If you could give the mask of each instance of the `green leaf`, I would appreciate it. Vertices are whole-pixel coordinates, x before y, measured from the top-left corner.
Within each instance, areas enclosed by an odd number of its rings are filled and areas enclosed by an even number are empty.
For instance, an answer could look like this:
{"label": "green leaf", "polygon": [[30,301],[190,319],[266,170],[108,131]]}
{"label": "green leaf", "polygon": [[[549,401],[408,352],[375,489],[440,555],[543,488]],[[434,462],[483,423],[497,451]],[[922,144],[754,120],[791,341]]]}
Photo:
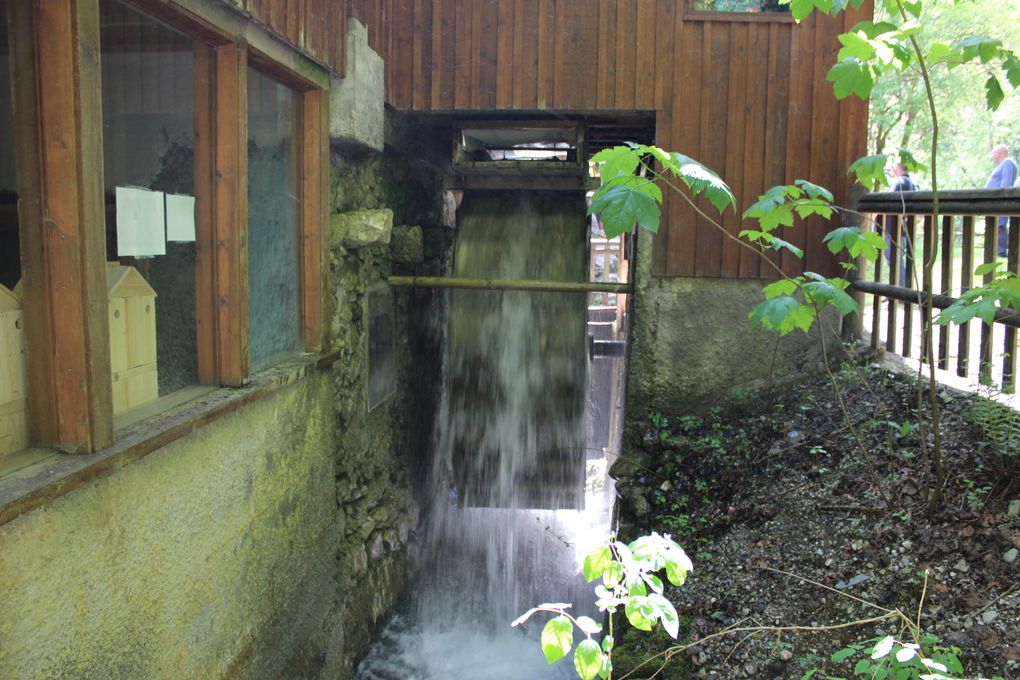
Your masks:
{"label": "green leaf", "polygon": [[587,616],[579,616],[576,620],[577,627],[584,633],[589,636],[593,635],[601,631],[602,626],[591,618]]}
{"label": "green leaf", "polygon": [[617,177],[604,184],[627,186],[646,194],[658,203],[662,203],[663,197],[661,188],[653,181],[644,177],[631,175]]}
{"label": "green leaf", "polygon": [[679,618],[675,608],[671,602],[661,595],[657,594],[653,594],[648,597],[649,603],[657,610],[658,616],[668,634],[675,639],[679,632]]}
{"label": "green leaf", "polygon": [[583,570],[586,581],[590,582],[602,576],[606,569],[612,561],[612,553],[608,546],[599,546],[590,552],[585,558],[583,564]]}
{"label": "green leaf", "polygon": [[632,186],[623,184],[612,184],[601,188],[594,195],[588,212],[599,212],[607,238],[612,238],[620,234],[630,231],[635,223],[653,232],[658,230],[660,218],[660,208],[654,199],[646,193]]}
{"label": "green leaf", "polygon": [[848,174],[854,174],[860,183],[873,189],[886,182],[885,168],[888,160],[888,158],[884,153],[862,157],[854,161],[850,166],[848,170]]}
{"label": "green leaf", "polygon": [[1004,100],[1005,96],[997,77],[991,74],[985,84],[986,100],[987,108],[991,111],[996,111]]}
{"label": "green leaf", "polygon": [[950,323],[961,325],[977,317],[989,324],[993,322],[995,313],[997,309],[992,299],[980,299],[974,302],[969,303],[959,300],[941,312],[935,323],[942,325],[946,325]]}
{"label": "green leaf", "polygon": [[728,207],[736,208],[736,199],[729,187],[722,180],[718,175],[700,163],[682,154],[673,153],[674,164],[670,166],[671,171],[681,179],[695,195],[704,194],[721,214]]}
{"label": "green leaf", "polygon": [[1014,89],[1020,88],[1020,60],[1011,52],[1006,55],[1003,61],[1003,68],[1006,74],[1007,80]]}
{"label": "green leaf", "polygon": [[607,680],[611,677],[613,668],[611,658],[608,654],[603,654],[602,663],[600,670],[599,675],[603,680]]}
{"label": "green leaf", "polygon": [[1005,265],[1000,262],[996,261],[992,262],[984,263],[976,267],[974,271],[975,275],[979,276],[983,276],[996,273],[1001,268]]}
{"label": "green leaf", "polygon": [[916,158],[911,150],[905,147],[900,147],[898,153],[900,162],[904,164],[910,172],[918,172],[927,170],[927,166],[922,163]]}
{"label": "green leaf", "polygon": [[573,624],[566,616],[560,615],[547,622],[541,634],[541,645],[543,653],[548,663],[552,663],[564,657],[570,650],[573,645]]}
{"label": "green leaf", "polygon": [[961,52],[964,60],[970,61],[976,58],[983,64],[988,62],[998,57],[1002,48],[1002,43],[1000,40],[988,38],[983,36],[971,36],[960,41],[957,45],[958,50]]}
{"label": "green leaf", "polygon": [[627,595],[633,597],[642,597],[647,595],[647,589],[643,581],[639,577],[635,577],[632,579],[628,580],[627,586]]}
{"label": "green leaf", "polygon": [[828,305],[835,307],[840,314],[844,316],[856,312],[858,308],[856,302],[843,289],[847,281],[840,279],[815,280],[804,284],[803,288],[808,299],[824,307]]}
{"label": "green leaf", "polygon": [[656,615],[656,608],[649,602],[647,597],[641,596],[634,596],[629,599],[625,606],[625,613],[628,620],[634,627],[640,630],[650,631],[654,627]]}
{"label": "green leaf", "polygon": [[794,281],[787,279],[781,279],[765,286],[763,292],[766,300],[772,299],[781,295],[790,296],[799,288]]}
{"label": "green leaf", "polygon": [[809,16],[814,9],[814,4],[813,0],[791,0],[790,5],[790,11],[793,18],[799,23]]}
{"label": "green leaf", "polygon": [[655,575],[650,573],[646,573],[641,576],[654,593],[661,593],[663,590],[663,584],[660,578]]}
{"label": "green leaf", "polygon": [[612,148],[605,149],[591,157],[591,162],[602,164],[599,170],[599,175],[604,184],[618,176],[633,176],[640,163],[640,154],[626,146],[617,146]]}
{"label": "green leaf", "polygon": [[877,259],[878,255],[886,246],[883,237],[875,232],[866,232],[862,233],[858,227],[841,227],[831,231],[823,238],[823,242],[827,244],[828,249],[835,255],[845,250],[853,257],[863,257],[869,260]]}
{"label": "green leaf", "polygon": [[814,308],[808,305],[802,305],[795,299],[789,296],[779,296],[770,300],[765,301],[754,308],[749,314],[750,319],[766,328],[778,331],[782,336],[797,329],[807,332],[810,328],[814,319]]}
{"label": "green leaf", "polygon": [[623,578],[623,566],[618,562],[612,561],[605,569],[602,574],[603,582],[607,587],[612,588],[622,582]]}
{"label": "green leaf", "polygon": [[667,578],[672,584],[678,587],[682,586],[686,580],[687,571],[682,568],[679,563],[674,560],[667,558],[665,567]]}
{"label": "green leaf", "polygon": [[830,191],[823,187],[804,180],[798,179],[795,181],[795,185],[803,189],[810,198],[823,200],[830,203],[833,201],[833,195]]}
{"label": "green leaf", "polygon": [[886,657],[891,651],[895,642],[894,636],[887,636],[880,639],[870,651],[871,660],[878,659]]}
{"label": "green leaf", "polygon": [[799,259],[803,258],[803,250],[800,248],[784,240],[777,237],[773,237],[770,243],[771,247],[776,250],[786,249],[793,253]]}
{"label": "green leaf", "polygon": [[615,641],[613,635],[605,635],[602,640],[602,644],[601,645],[603,650],[608,653],[612,651],[614,646]]}
{"label": "green leaf", "polygon": [[944,43],[937,42],[932,44],[929,48],[925,58],[929,64],[942,63],[947,63],[951,69],[963,62],[963,54],[956,48]]}
{"label": "green leaf", "polygon": [[599,673],[602,667],[603,654],[598,644],[594,640],[586,639],[579,644],[574,653],[574,667],[579,676],[584,680],[593,680]]}
{"label": "green leaf", "polygon": [[874,67],[856,58],[849,58],[840,61],[831,68],[826,76],[827,80],[833,82],[834,92],[837,99],[843,99],[855,93],[860,99],[868,99],[875,83],[874,76]]}
{"label": "green leaf", "polygon": [[851,646],[842,649],[832,654],[831,659],[833,662],[838,663],[843,661],[857,653],[857,649]]}
{"label": "green leaf", "polygon": [[866,659],[860,659],[856,664],[854,668],[854,673],[858,675],[865,675],[871,667],[872,665],[870,660],[865,658]]}

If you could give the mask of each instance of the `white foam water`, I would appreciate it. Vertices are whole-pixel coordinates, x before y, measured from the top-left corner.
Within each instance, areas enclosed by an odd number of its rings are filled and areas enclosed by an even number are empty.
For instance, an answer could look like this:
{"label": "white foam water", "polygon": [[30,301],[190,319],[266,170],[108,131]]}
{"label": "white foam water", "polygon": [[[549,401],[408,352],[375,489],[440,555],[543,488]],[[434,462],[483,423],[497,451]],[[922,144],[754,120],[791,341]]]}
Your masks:
{"label": "white foam water", "polygon": [[[609,503],[602,495],[605,461],[587,461],[590,474],[585,484],[584,397],[588,385],[584,294],[458,291],[451,296],[446,365],[447,380],[439,415],[439,437],[434,475],[438,489],[420,539],[419,578],[401,614],[393,618],[358,667],[359,680],[553,679],[575,677],[570,658],[547,666],[537,639],[548,615],[540,613],[522,627],[511,629],[511,620],[541,602],[573,602],[577,613],[591,615],[592,589],[578,574],[584,555],[606,536]],[[459,215],[455,275],[490,278],[537,278],[578,281],[584,277],[584,198],[555,192],[480,192],[466,196]]]}

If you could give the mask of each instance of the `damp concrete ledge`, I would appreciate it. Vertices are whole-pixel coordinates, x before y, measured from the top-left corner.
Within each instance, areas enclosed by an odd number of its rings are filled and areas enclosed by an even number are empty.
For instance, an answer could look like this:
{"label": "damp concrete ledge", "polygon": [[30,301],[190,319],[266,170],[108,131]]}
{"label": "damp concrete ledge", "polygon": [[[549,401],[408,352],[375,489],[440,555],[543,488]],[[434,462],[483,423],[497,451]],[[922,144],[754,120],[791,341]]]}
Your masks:
{"label": "damp concrete ledge", "polygon": [[334,351],[329,353],[305,354],[253,375],[251,383],[240,388],[204,388],[193,399],[118,429],[116,443],[93,454],[66,454],[50,449],[31,448],[10,455],[0,461],[0,526],[27,512],[166,446],[204,427],[313,373],[331,367],[339,358],[340,352]]}

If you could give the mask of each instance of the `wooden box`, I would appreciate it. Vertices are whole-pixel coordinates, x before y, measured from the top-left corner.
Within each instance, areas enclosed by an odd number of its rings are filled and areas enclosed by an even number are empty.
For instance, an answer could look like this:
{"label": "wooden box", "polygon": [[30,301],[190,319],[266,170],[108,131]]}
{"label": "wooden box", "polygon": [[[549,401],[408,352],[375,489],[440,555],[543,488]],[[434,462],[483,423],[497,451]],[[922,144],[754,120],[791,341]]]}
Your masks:
{"label": "wooden box", "polygon": [[23,449],[28,445],[27,419],[25,391],[25,352],[24,334],[22,328],[22,307],[20,299],[6,287],[0,284],[0,455]]}
{"label": "wooden box", "polygon": [[144,404],[158,398],[158,382],[156,340],[155,303],[156,293],[135,268],[107,262],[107,274],[113,402],[113,409],[115,414]]}

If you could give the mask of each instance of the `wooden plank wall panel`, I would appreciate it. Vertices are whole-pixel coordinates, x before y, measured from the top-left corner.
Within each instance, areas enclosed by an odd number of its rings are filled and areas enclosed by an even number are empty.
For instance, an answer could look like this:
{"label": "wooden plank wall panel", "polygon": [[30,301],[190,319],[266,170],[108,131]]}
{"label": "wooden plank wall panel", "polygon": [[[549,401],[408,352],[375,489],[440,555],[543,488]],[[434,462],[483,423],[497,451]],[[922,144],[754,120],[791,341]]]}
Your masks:
{"label": "wooden plank wall panel", "polygon": [[[655,111],[657,143],[693,156],[723,175],[745,207],[769,186],[802,178],[832,187],[839,198],[846,195],[843,168],[863,151],[867,111],[862,102],[837,103],[824,77],[837,49],[834,35],[867,15],[856,11],[835,20],[811,18],[798,27],[790,23],[684,20],[685,0],[340,0],[368,27],[370,44],[386,59],[388,102],[399,108],[426,111],[556,110],[574,112]],[[663,230],[657,237],[653,270],[656,275],[748,278],[771,277],[775,274],[756,257],[725,238],[680,201],[668,200],[663,207]],[[819,240],[827,225],[819,221],[807,230],[784,230],[784,238],[806,249],[808,265],[824,270],[832,264]],[[771,256],[789,273],[801,272],[804,263],[785,252]],[[742,227],[739,217],[731,212],[722,221],[733,235]]]}
{"label": "wooden plank wall panel", "polygon": [[637,37],[637,0],[617,0],[617,39],[615,47],[616,57],[616,92],[614,100],[614,108],[628,110],[635,108],[635,83],[636,61],[635,44]]}
{"label": "wooden plank wall panel", "polygon": [[636,61],[635,66],[635,109],[651,110],[654,106],[655,96],[655,75],[656,61],[659,57],[655,51],[656,24],[661,19],[655,15],[656,5],[655,0],[637,0],[636,16],[637,28],[634,49]]}
{"label": "wooden plank wall panel", "polygon": [[498,21],[498,0],[476,0],[480,6],[480,11],[476,10],[476,22],[477,32],[475,38],[477,61],[479,65],[477,88],[478,96],[475,102],[475,108],[482,109],[496,109],[497,73],[498,43],[499,26]]}
{"label": "wooden plank wall panel", "polygon": [[497,41],[497,61],[498,67],[496,75],[496,107],[502,109],[513,108],[513,98],[514,68],[509,68],[505,65],[513,63],[514,47],[514,40],[515,36],[513,30],[515,15],[514,16],[515,5],[514,0],[498,0]]}
{"label": "wooden plank wall panel", "polygon": [[538,53],[537,44],[534,38],[537,33],[538,0],[515,0],[514,21],[514,55],[513,62],[516,73],[513,82],[513,109],[534,109],[537,105],[537,81]]}
{"label": "wooden plank wall panel", "polygon": [[[658,0],[656,11],[657,18],[655,51],[659,59],[655,71],[655,107],[658,112],[656,119],[656,141],[665,148],[672,149],[674,136],[673,128],[673,84],[676,38],[681,24],[677,24],[678,18],[674,0]],[[665,228],[656,233],[653,251],[653,271],[660,274],[666,272],[669,250],[669,229]],[[661,224],[667,225],[672,223],[678,207],[674,201],[668,200],[663,203]]]}
{"label": "wooden plank wall panel", "polygon": [[[785,183],[786,179],[786,150],[789,90],[790,82],[786,75],[790,73],[791,25],[772,24],[769,29],[768,83],[766,100],[764,148],[763,188]],[[781,266],[782,262],[782,254],[772,251],[769,256],[773,262]],[[769,276],[774,275],[774,269],[763,265],[762,270]]]}
{"label": "wooden plank wall panel", "polygon": [[[734,191],[739,206],[737,210],[726,210],[720,220],[730,234],[737,234],[739,230],[739,211],[748,204],[742,175],[745,168],[745,139],[747,111],[747,72],[751,66],[748,57],[748,24],[734,22],[728,27],[730,35],[727,110],[728,122],[724,136],[715,139],[722,148],[724,157],[714,169],[721,174]],[[722,259],[721,276],[728,278],[739,277],[741,247],[739,243],[720,234],[722,245]]]}
{"label": "wooden plank wall panel", "polygon": [[[673,135],[670,148],[694,157],[701,155],[702,98],[704,91],[703,72],[707,23],[683,22],[677,16],[680,27],[678,43],[675,47],[673,93]],[[680,276],[695,276],[696,229],[689,226],[697,223],[698,218],[692,207],[674,198],[671,202],[671,222],[666,231],[668,235],[668,251],[666,268],[661,274],[671,273]]]}
{"label": "wooden plank wall panel", "polygon": [[[814,58],[812,79],[815,84],[811,106],[813,113],[810,129],[811,149],[808,180],[828,188],[834,188],[837,182],[843,181],[843,173],[832,160],[837,158],[839,110],[836,104],[831,84],[824,79],[829,69],[835,61],[839,46],[836,37],[840,29],[840,23],[828,17],[817,19],[817,27],[814,34]],[[817,217],[808,220],[804,264],[807,270],[831,276],[837,273],[834,261],[825,247],[820,245],[825,235],[831,228],[829,221]]]}
{"label": "wooden plank wall panel", "polygon": [[554,79],[555,74],[553,62],[555,53],[556,16],[554,0],[539,0],[539,8],[538,25],[536,33],[538,40],[537,89],[537,108],[551,108],[553,104]]}
{"label": "wooden plank wall panel", "polygon": [[[720,24],[707,24],[704,28],[702,100],[699,153],[696,157],[706,166],[721,175],[725,173],[727,127],[729,123],[728,98],[729,83],[730,37],[729,25]],[[723,237],[719,231],[705,220],[698,220],[695,246],[695,276],[718,277],[722,271]],[[701,210],[710,214],[715,209],[703,198],[698,201]]]}
{"label": "wooden plank wall panel", "polygon": [[[750,205],[765,186],[765,160],[764,156],[765,118],[770,50],[769,45],[769,24],[748,24],[748,64],[746,72],[746,114],[744,118],[744,134],[745,146],[743,162],[742,193],[742,206]],[[739,278],[758,278],[762,269],[760,257],[742,246],[739,250]],[[751,225],[749,221],[740,223],[741,228]]]}
{"label": "wooden plank wall panel", "polygon": [[597,98],[597,107],[602,108],[612,108],[615,102],[616,64],[615,54],[616,34],[617,27],[616,16],[617,4],[615,0],[599,0],[598,57],[598,63],[595,86]]}

